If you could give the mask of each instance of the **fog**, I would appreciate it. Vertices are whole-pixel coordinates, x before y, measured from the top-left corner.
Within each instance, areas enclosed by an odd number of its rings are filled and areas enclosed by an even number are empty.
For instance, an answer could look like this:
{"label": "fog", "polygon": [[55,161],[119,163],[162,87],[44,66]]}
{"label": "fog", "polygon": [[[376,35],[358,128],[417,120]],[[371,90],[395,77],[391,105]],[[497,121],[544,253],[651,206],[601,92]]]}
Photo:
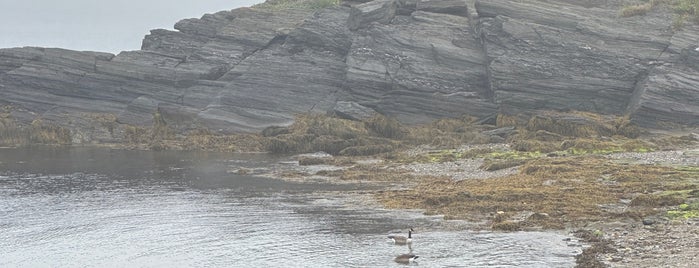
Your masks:
{"label": "fog", "polygon": [[114,1],[104,0],[0,0],[0,48],[29,46],[56,47],[78,50],[99,51],[117,53],[124,50],[133,50],[140,49],[142,39],[152,29],[160,28],[171,29],[176,22],[184,18],[199,18],[204,14],[258,4],[265,0],[118,0]]}

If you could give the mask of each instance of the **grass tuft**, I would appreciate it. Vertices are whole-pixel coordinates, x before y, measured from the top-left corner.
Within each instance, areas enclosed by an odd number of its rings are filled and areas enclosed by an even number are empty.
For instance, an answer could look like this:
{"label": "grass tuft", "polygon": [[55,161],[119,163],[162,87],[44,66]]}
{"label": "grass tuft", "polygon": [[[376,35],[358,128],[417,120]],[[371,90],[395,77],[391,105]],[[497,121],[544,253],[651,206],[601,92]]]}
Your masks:
{"label": "grass tuft", "polygon": [[644,15],[650,11],[652,7],[652,6],[651,2],[637,5],[629,5],[623,6],[620,12],[620,16],[623,17],[628,17]]}

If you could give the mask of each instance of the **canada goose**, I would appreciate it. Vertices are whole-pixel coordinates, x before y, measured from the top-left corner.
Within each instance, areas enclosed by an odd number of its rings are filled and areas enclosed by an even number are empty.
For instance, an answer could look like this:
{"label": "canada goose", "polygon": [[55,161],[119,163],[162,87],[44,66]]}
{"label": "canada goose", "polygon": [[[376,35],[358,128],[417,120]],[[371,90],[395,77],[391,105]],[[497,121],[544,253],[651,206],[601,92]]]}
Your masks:
{"label": "canada goose", "polygon": [[412,243],[412,238],[411,236],[413,231],[414,231],[411,227],[409,231],[408,230],[408,235],[407,237],[399,235],[389,235],[388,238],[393,240],[394,243],[397,244],[401,245],[408,244]]}
{"label": "canada goose", "polygon": [[415,261],[418,257],[417,255],[413,254],[401,254],[394,259],[394,261],[399,263],[408,264]]}

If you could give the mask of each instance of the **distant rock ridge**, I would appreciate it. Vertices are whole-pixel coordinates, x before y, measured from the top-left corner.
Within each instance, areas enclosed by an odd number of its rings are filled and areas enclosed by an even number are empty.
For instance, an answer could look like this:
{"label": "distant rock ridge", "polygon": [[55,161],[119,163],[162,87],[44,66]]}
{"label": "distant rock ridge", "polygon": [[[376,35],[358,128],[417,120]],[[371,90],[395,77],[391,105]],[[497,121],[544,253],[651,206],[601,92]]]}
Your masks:
{"label": "distant rock ridge", "polygon": [[660,127],[670,124],[699,125],[699,26],[689,25],[677,32],[671,31],[671,13],[660,10],[642,16],[623,18],[619,16],[620,2],[613,1],[413,0],[375,0],[371,1],[346,1],[340,6],[318,10],[296,10],[272,11],[256,8],[243,8],[206,15],[199,19],[185,19],[175,25],[175,31],[156,29],[144,38],[141,50],[114,54],[33,47],[0,49],[0,104],[16,122],[27,124],[37,119],[68,128],[80,138],[74,142],[117,139],[119,135],[95,128],[95,119],[112,114],[119,125],[152,126],[155,112],[172,128],[181,133],[201,128],[223,133],[256,132],[273,125],[289,125],[297,114],[309,112],[330,112],[358,120],[377,113],[394,117],[407,124],[425,123],[439,118],[469,115],[484,118],[497,114],[533,113],[543,110],[576,110],[627,116],[641,126]]}

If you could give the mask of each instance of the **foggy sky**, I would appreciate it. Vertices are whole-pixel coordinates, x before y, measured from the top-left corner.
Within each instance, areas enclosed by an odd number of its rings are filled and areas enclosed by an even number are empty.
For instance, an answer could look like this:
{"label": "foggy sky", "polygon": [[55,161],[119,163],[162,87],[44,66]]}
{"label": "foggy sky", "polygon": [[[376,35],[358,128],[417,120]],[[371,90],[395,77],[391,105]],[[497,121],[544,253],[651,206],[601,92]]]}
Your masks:
{"label": "foggy sky", "polygon": [[135,50],[140,49],[142,39],[152,29],[160,28],[171,29],[176,22],[185,18],[199,18],[204,14],[246,6],[264,2],[264,0],[0,0],[0,48],[29,46],[56,47],[78,50],[85,50],[117,53],[124,50]]}

